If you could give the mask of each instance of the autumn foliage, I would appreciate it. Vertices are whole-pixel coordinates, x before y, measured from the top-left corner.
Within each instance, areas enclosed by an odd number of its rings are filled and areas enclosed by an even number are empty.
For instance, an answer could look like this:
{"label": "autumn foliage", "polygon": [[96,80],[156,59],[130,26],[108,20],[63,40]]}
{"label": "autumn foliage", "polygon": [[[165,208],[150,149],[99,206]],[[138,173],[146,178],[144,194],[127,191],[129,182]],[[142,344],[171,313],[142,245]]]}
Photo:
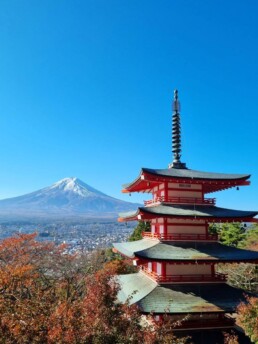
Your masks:
{"label": "autumn foliage", "polygon": [[248,335],[249,336],[253,343],[258,343],[258,298],[256,297],[248,297],[247,295],[246,299],[246,303],[242,302],[238,307],[238,309],[237,324],[243,328],[247,336]]}
{"label": "autumn foliage", "polygon": [[[169,321],[158,324],[154,322],[144,321],[136,306],[130,306],[129,303],[121,304],[117,302],[118,287],[113,276],[118,272],[125,273],[126,269],[123,261],[114,261],[106,264],[98,271],[86,260],[80,256],[68,254],[65,246],[56,246],[52,243],[41,243],[36,241],[36,234],[21,234],[0,242],[0,343],[11,344],[55,343],[70,344],[90,343],[95,344],[124,343],[144,343],[148,344],[161,343],[177,343],[171,332],[172,327]],[[180,343],[184,343],[185,339],[180,339]]]}

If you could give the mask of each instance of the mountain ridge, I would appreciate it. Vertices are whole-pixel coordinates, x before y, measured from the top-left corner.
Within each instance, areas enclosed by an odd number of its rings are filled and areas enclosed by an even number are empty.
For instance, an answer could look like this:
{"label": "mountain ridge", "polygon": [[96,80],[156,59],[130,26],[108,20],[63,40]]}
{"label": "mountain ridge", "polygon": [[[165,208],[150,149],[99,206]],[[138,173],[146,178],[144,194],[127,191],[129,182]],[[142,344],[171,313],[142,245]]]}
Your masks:
{"label": "mountain ridge", "polygon": [[100,191],[87,184],[78,178],[74,177],[64,178],[49,186],[21,196],[0,200],[0,216],[6,216],[13,217],[22,216],[26,218],[31,217],[54,217],[52,216],[65,218],[78,216],[81,217],[116,217],[119,212],[127,211],[135,209],[140,205],[138,204],[119,200]]}

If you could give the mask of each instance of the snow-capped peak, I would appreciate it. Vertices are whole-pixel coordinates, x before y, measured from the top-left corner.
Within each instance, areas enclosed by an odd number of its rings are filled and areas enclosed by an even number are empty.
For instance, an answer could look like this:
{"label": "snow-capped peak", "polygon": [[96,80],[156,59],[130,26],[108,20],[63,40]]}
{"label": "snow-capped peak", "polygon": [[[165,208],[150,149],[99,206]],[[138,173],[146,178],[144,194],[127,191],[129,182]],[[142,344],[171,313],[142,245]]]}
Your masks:
{"label": "snow-capped peak", "polygon": [[73,188],[76,184],[77,178],[75,177],[71,177],[69,178],[65,178],[58,181],[51,186],[51,188],[67,188],[68,186],[68,189],[73,189]]}
{"label": "snow-capped peak", "polygon": [[58,189],[63,191],[70,192],[77,194],[84,197],[94,193],[98,193],[98,191],[89,186],[76,177],[71,177],[69,178],[65,178],[53,184],[50,188],[51,189]]}

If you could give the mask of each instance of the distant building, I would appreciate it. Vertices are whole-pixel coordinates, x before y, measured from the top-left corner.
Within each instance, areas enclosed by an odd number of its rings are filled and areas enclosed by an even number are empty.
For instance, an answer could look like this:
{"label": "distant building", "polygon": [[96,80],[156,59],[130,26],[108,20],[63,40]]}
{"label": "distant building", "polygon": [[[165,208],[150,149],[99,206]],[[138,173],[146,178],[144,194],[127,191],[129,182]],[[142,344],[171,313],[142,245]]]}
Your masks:
{"label": "distant building", "polygon": [[212,173],[188,169],[181,159],[180,111],[177,91],[175,91],[173,105],[172,130],[172,150],[174,158],[168,169],[155,169],[143,168],[137,178],[132,182],[124,186],[123,192],[140,192],[151,193],[153,197],[151,201],[146,201],[144,206],[132,212],[121,214],[120,221],[149,221],[151,225],[151,232],[143,233],[143,239],[135,242],[115,243],[113,248],[118,252],[132,259],[135,265],[139,266],[139,273],[118,276],[121,287],[119,298],[122,302],[131,296],[131,303],[136,303],[144,314],[152,313],[157,320],[165,313],[177,320],[188,318],[176,329],[180,330],[201,329],[219,329],[230,328],[234,326],[234,318],[227,316],[234,312],[236,307],[243,298],[243,290],[227,285],[225,275],[217,273],[215,268],[217,263],[241,262],[249,262],[254,263],[258,261],[258,252],[229,247],[219,243],[217,235],[209,235],[208,228],[210,223],[243,222],[258,222],[255,218],[258,212],[248,211],[241,211],[216,207],[214,198],[205,198],[206,194],[234,187],[249,185],[250,175],[236,174]]}

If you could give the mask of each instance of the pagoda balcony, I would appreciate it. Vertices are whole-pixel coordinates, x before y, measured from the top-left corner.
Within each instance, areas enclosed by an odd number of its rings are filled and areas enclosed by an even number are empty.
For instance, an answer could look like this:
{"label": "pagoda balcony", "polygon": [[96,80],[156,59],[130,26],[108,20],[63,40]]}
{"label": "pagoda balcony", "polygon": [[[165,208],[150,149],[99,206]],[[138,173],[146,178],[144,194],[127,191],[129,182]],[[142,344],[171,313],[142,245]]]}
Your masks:
{"label": "pagoda balcony", "polygon": [[188,234],[180,233],[169,234],[159,233],[143,232],[141,237],[147,238],[160,239],[158,240],[165,241],[218,241],[218,235],[214,234]]}
{"label": "pagoda balcony", "polygon": [[150,206],[164,202],[164,203],[181,204],[191,204],[210,205],[215,205],[216,201],[216,198],[205,198],[185,197],[174,197],[166,198],[165,196],[161,196],[153,199],[152,200],[144,201],[144,205],[146,206]]}
{"label": "pagoda balcony", "polygon": [[162,276],[153,271],[152,271],[147,268],[143,266],[141,268],[142,271],[154,280],[159,283],[210,283],[208,282],[214,283],[214,282],[218,283],[222,283],[226,282],[227,277],[225,274],[221,274],[217,273],[213,275],[202,274],[188,275],[168,275]]}

